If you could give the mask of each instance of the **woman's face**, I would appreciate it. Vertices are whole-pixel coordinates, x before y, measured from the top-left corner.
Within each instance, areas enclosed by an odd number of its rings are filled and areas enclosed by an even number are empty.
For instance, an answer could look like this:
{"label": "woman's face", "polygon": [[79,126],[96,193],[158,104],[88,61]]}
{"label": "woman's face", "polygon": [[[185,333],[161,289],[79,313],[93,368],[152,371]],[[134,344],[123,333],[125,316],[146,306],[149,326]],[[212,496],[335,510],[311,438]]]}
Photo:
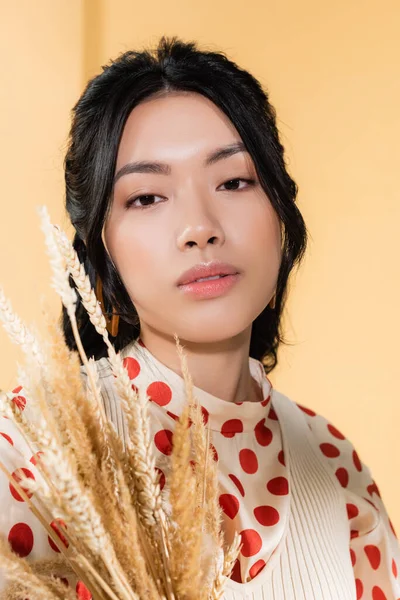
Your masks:
{"label": "woman's face", "polygon": [[[181,339],[194,343],[210,343],[224,341],[247,331],[250,335],[252,323],[268,304],[275,291],[281,258],[281,236],[279,219],[260,184],[250,154],[240,151],[205,166],[206,157],[218,148],[241,142],[241,138],[225,114],[208,99],[197,93],[175,93],[169,96],[150,99],[135,107],[127,120],[119,146],[115,175],[128,164],[139,161],[161,162],[169,165],[169,173],[133,172],[120,175],[116,181],[110,213],[103,231],[103,240],[139,315],[141,329],[173,337],[176,332]],[[199,263],[218,260],[233,264],[241,273],[229,291],[217,297],[206,298],[190,295],[177,286],[177,281],[183,272]],[[138,196],[146,196],[128,206],[128,202]],[[242,179],[255,180],[252,186]]]}

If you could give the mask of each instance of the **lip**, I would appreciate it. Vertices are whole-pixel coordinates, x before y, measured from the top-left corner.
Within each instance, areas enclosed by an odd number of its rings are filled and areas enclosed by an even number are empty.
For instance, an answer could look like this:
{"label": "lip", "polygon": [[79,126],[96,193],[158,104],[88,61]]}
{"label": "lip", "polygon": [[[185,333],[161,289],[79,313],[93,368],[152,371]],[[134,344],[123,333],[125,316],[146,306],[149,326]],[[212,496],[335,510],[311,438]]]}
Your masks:
{"label": "lip", "polygon": [[201,282],[194,282],[182,285],[178,288],[186,295],[199,299],[206,299],[215,298],[224,295],[232,289],[242,276],[238,273],[233,275],[226,275],[218,279],[214,279]]}
{"label": "lip", "polygon": [[206,263],[200,263],[183,273],[177,281],[177,286],[180,286],[193,283],[198,279],[220,275],[235,275],[240,273],[239,269],[232,264],[216,260]]}

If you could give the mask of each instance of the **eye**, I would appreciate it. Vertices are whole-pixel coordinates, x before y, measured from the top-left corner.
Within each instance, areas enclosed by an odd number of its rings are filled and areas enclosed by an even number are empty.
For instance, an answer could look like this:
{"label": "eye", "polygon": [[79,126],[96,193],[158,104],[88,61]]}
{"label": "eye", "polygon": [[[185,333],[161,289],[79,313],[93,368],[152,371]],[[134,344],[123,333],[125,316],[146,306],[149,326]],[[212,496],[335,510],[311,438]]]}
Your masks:
{"label": "eye", "polygon": [[233,189],[231,188],[227,191],[239,191],[242,189],[253,186],[256,182],[254,179],[236,178],[223,182],[225,183],[221,184],[224,186],[229,185],[233,183],[234,187],[236,185],[235,182],[239,182],[242,181],[248,184],[245,188]]}
{"label": "eye", "polygon": [[150,199],[157,197],[158,196],[151,194],[147,194],[149,195],[142,195],[134,197],[128,200],[125,205],[125,209],[129,209],[134,203],[138,201],[147,203],[144,206],[136,205],[135,208],[144,209],[150,206],[152,206],[155,204],[150,204]]}

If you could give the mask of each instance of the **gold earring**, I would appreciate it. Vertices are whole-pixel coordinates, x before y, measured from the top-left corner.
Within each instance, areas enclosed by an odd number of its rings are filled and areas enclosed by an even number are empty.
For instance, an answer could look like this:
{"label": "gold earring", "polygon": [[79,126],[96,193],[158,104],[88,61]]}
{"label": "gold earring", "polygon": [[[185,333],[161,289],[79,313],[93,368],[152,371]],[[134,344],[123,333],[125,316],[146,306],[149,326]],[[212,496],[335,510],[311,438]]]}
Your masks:
{"label": "gold earring", "polygon": [[101,306],[102,312],[104,317],[106,321],[106,325],[107,329],[111,336],[116,337],[118,333],[119,321],[119,315],[115,314],[115,306],[112,310],[113,313],[111,318],[105,314],[104,307],[104,302],[102,290],[102,282],[98,274],[96,274],[96,296]]}
{"label": "gold earring", "polygon": [[271,309],[275,309],[276,303],[276,295],[275,293],[268,305]]}

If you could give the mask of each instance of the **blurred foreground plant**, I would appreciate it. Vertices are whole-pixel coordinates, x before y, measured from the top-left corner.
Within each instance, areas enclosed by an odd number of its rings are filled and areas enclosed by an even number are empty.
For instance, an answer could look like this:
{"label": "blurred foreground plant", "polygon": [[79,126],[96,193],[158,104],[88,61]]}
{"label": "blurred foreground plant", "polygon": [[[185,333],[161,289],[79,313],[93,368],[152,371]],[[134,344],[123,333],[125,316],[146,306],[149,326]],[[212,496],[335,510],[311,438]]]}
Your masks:
{"label": "blurred foreground plant", "polygon": [[[0,469],[43,526],[60,553],[60,558],[34,561],[21,558],[13,552],[7,540],[0,537],[0,566],[10,584],[0,597],[19,600],[26,595],[32,600],[76,599],[76,593],[62,582],[61,576],[75,575],[90,591],[94,600],[205,600],[222,598],[225,582],[238,555],[240,536],[236,534],[232,545],[224,551],[218,495],[217,464],[209,458],[209,432],[204,423],[200,406],[193,394],[192,381],[178,336],[174,336],[185,385],[186,403],[174,431],[170,467],[168,503],[162,496],[151,445],[147,394],[140,389],[134,390],[121,358],[110,342],[105,319],[86,273],[65,233],[51,224],[46,207],[38,207],[53,274],[52,284],[67,310],[79,354],[70,351],[66,345],[59,324],[46,317],[48,339],[27,328],[13,311],[0,288],[0,319],[11,340],[23,349],[25,360],[18,377],[30,400],[30,419],[4,392],[0,392],[0,413],[14,422],[33,454],[41,452],[36,466],[41,476],[32,480],[20,468],[17,481],[0,460]],[[123,409],[128,435],[124,443],[106,416],[102,400],[96,361],[86,356],[79,334],[75,313],[77,291],[92,323],[105,342],[119,398]],[[79,355],[88,375],[86,386],[81,375]],[[76,288],[70,287],[70,276]]]}

